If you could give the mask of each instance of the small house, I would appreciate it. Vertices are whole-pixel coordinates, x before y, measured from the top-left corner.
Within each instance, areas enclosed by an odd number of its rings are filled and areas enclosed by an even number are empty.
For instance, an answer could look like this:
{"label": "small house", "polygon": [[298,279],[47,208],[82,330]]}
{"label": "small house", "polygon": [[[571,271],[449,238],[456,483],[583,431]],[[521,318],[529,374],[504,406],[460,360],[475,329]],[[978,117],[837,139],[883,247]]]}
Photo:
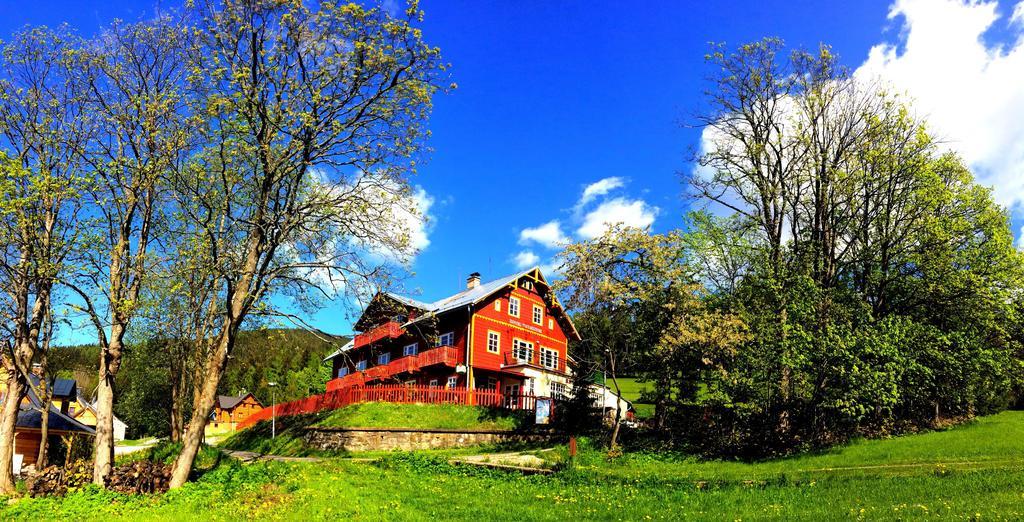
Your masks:
{"label": "small house", "polygon": [[263,409],[263,404],[251,393],[245,392],[237,396],[218,395],[216,402],[208,424],[205,431],[206,436],[218,435],[237,430],[237,424],[253,414]]}

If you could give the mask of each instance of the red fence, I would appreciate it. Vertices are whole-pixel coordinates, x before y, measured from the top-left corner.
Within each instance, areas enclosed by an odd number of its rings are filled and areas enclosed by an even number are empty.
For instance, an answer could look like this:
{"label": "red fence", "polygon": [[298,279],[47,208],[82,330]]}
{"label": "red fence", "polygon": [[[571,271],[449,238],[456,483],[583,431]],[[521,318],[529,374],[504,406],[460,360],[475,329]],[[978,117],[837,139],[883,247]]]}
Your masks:
{"label": "red fence", "polygon": [[506,395],[497,390],[472,390],[413,385],[379,385],[377,386],[358,386],[348,387],[290,402],[266,407],[238,423],[237,428],[243,429],[263,420],[268,420],[275,415],[279,417],[336,409],[353,404],[367,402],[413,403],[473,405],[523,410],[535,409],[537,397],[530,395]]}

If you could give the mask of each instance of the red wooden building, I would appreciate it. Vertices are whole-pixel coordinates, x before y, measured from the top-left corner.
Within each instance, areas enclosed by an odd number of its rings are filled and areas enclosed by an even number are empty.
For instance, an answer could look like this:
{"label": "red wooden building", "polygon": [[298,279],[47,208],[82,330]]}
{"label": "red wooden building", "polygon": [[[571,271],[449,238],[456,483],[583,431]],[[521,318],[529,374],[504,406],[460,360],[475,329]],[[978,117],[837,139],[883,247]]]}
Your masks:
{"label": "red wooden building", "polygon": [[377,294],[354,326],[358,333],[349,343],[327,358],[332,361],[334,378],[327,385],[327,391],[367,384],[409,384],[471,390],[498,390],[509,396],[529,395],[555,397],[568,393],[567,344],[568,338],[579,339],[579,334],[539,270],[535,268],[483,284],[478,273],[470,274],[465,290],[451,296],[429,303],[386,292]]}

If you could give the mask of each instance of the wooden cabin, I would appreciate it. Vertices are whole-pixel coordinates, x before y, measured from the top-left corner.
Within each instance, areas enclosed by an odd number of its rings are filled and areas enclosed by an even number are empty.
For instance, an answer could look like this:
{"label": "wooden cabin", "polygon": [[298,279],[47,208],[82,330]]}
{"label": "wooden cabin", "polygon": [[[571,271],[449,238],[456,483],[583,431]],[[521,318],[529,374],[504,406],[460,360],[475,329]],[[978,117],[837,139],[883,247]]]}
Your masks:
{"label": "wooden cabin", "polygon": [[263,409],[263,404],[251,393],[246,392],[237,396],[218,395],[216,402],[208,424],[205,431],[206,436],[218,435],[237,430],[237,424],[253,414]]}

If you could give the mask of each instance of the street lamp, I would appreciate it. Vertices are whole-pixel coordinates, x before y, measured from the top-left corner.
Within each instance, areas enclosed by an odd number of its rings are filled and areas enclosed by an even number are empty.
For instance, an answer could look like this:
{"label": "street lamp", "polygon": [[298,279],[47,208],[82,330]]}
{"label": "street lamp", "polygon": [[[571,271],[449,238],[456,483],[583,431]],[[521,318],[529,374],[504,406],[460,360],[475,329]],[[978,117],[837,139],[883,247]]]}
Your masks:
{"label": "street lamp", "polygon": [[268,386],[272,388],[272,439],[276,438],[276,390],[277,382],[267,382]]}

